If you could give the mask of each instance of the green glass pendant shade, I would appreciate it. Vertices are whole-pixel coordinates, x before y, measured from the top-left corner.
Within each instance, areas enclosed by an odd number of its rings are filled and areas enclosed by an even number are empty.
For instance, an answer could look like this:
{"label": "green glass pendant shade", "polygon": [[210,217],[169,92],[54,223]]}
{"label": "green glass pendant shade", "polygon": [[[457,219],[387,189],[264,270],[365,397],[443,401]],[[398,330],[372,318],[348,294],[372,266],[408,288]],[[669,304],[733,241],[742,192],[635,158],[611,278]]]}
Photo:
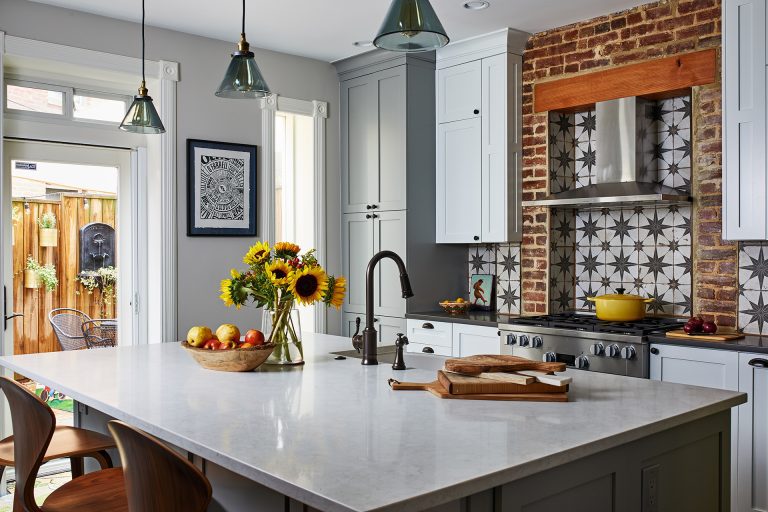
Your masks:
{"label": "green glass pendant shade", "polygon": [[215,93],[218,97],[238,99],[239,98],[259,98],[264,97],[270,94],[269,87],[264,79],[256,62],[253,53],[249,51],[237,51],[232,54],[232,58],[221,84]]}
{"label": "green glass pendant shade", "polygon": [[420,52],[434,50],[448,44],[449,39],[429,0],[393,0],[382,25],[374,41],[376,47],[392,51],[405,52]]}
{"label": "green glass pendant shade", "polygon": [[156,110],[151,97],[146,94],[146,89],[143,89],[144,93],[135,96],[132,103],[119,127],[122,131],[145,134],[158,134],[166,132],[164,126]]}

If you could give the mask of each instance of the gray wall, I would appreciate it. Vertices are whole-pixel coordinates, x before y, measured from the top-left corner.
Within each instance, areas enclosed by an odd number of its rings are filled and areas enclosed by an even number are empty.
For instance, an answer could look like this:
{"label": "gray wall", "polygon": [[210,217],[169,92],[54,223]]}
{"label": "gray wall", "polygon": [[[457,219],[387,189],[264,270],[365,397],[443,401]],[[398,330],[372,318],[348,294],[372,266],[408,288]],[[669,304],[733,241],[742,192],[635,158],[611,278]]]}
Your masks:
{"label": "gray wall", "polygon": [[[227,276],[231,267],[241,267],[241,256],[257,238],[234,238],[186,237],[186,139],[191,138],[261,145],[261,114],[255,101],[218,99],[213,94],[222,77],[238,34],[237,16],[233,13],[233,42],[225,42],[162,29],[147,28],[147,59],[179,61],[181,80],[178,84],[177,114],[178,238],[178,326],[180,336],[192,325],[204,323],[214,327],[223,322],[233,322],[243,327],[258,326],[255,311],[227,309],[218,298],[219,280]],[[341,273],[340,246],[340,188],[338,110],[338,81],[334,67],[321,61],[253,48],[258,63],[271,89],[280,95],[300,99],[328,101],[330,115],[327,121],[327,266],[331,273]],[[0,0],[0,29],[10,35],[135,57],[140,57],[140,25],[22,0]],[[331,309],[328,326],[330,334],[340,332],[340,316]]]}

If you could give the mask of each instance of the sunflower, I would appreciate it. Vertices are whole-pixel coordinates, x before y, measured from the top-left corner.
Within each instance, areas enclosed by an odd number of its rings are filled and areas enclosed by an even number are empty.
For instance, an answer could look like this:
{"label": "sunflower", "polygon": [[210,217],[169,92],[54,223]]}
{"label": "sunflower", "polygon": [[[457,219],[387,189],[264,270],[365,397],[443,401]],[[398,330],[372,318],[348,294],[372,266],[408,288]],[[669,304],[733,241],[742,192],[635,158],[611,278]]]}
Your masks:
{"label": "sunflower", "polygon": [[244,255],[243,261],[245,264],[253,266],[261,263],[265,261],[269,256],[270,252],[270,248],[268,242],[258,242],[250,248],[245,256]]}
{"label": "sunflower", "polygon": [[297,301],[303,304],[308,305],[322,299],[324,293],[328,288],[328,277],[324,270],[320,267],[305,267],[294,272],[289,287],[289,291],[293,294]]}
{"label": "sunflower", "polygon": [[339,309],[343,303],[346,290],[346,279],[343,277],[330,277],[329,280],[328,292],[327,292],[324,300],[327,304]]}
{"label": "sunflower", "polygon": [[278,286],[282,286],[287,284],[290,282],[293,269],[288,263],[283,260],[274,260],[273,262],[267,263],[265,265],[266,274],[273,285]]}
{"label": "sunflower", "polygon": [[300,247],[298,245],[288,242],[277,242],[274,247],[276,255],[292,258],[296,257],[300,251]]}
{"label": "sunflower", "polygon": [[239,308],[240,310],[241,304],[236,304],[233,299],[232,290],[233,280],[229,279],[222,280],[220,285],[221,293],[220,297],[226,306],[230,307],[234,304],[238,310]]}

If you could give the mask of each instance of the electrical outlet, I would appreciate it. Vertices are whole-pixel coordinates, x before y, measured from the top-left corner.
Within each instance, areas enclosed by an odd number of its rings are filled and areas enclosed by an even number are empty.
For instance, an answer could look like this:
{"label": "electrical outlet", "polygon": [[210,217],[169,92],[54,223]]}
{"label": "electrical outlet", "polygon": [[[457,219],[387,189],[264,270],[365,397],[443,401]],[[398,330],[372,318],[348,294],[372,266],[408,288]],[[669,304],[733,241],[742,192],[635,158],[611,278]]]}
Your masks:
{"label": "electrical outlet", "polygon": [[642,470],[642,512],[658,512],[660,508],[658,503],[659,499],[659,494],[658,490],[659,484],[659,472],[660,466],[657,464],[652,466],[647,467]]}

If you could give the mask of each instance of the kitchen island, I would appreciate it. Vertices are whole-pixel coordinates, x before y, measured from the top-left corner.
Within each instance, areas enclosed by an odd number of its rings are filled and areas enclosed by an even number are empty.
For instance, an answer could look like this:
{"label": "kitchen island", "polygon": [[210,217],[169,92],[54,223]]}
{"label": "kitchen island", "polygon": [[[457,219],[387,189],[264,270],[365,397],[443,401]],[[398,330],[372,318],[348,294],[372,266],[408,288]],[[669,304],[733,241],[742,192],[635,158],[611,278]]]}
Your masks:
{"label": "kitchen island", "polygon": [[[745,394],[610,375],[568,370],[573,379],[569,403],[441,400],[423,391],[392,391],[386,382],[391,376],[403,381],[429,381],[435,378],[434,369],[392,370],[389,365],[360,366],[359,359],[336,360],[330,352],[351,348],[347,338],[305,334],[306,365],[295,369],[265,366],[250,374],[204,371],[177,343],[3,357],[0,365],[64,392],[78,402],[76,421],[93,429],[114,417],[135,425],[189,454],[208,476],[214,488],[214,502],[209,510],[305,511],[568,511],[727,510],[729,466],[730,408],[745,402]],[[424,367],[425,356],[405,360]],[[644,501],[656,501],[656,508],[640,508]]]}

